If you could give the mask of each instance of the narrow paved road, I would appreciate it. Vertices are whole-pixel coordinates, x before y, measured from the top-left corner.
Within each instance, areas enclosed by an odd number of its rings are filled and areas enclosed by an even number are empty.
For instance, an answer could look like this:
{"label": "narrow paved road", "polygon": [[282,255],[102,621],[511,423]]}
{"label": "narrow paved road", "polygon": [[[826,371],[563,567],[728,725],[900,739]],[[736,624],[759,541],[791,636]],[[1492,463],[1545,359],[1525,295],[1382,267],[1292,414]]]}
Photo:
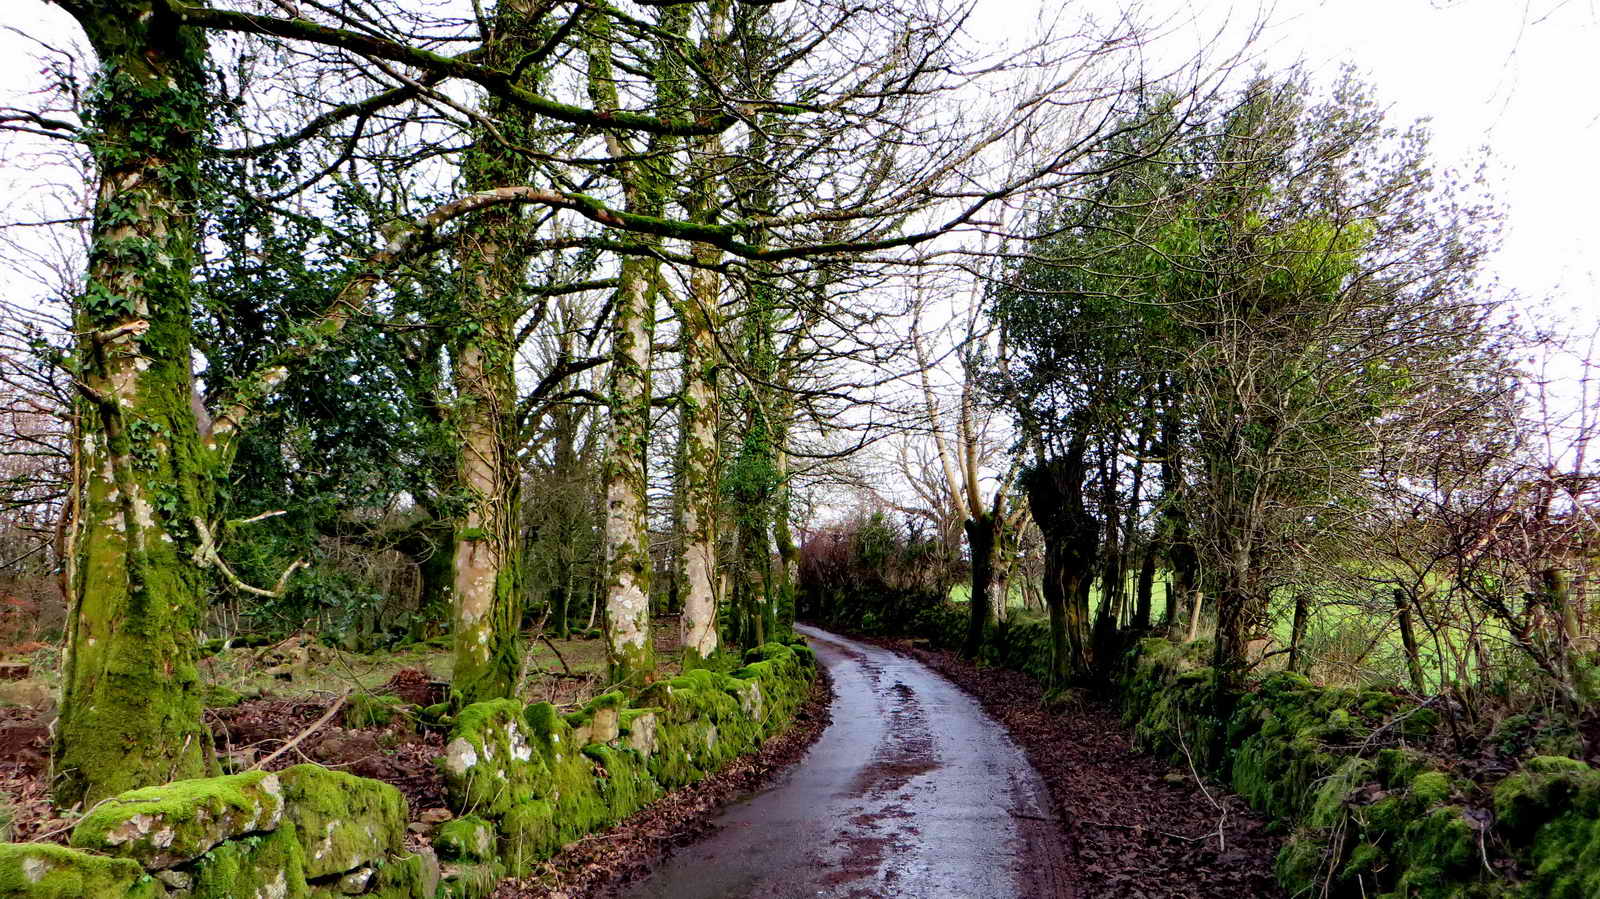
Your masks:
{"label": "narrow paved road", "polygon": [[723,811],[712,836],[680,850],[625,895],[629,899],[784,899],[791,897],[945,899],[1041,899],[1071,895],[1063,881],[1060,843],[1043,783],[1002,728],[963,692],[915,660],[811,628],[800,627],[832,677],[835,694],[832,722],[800,764],[765,790]]}

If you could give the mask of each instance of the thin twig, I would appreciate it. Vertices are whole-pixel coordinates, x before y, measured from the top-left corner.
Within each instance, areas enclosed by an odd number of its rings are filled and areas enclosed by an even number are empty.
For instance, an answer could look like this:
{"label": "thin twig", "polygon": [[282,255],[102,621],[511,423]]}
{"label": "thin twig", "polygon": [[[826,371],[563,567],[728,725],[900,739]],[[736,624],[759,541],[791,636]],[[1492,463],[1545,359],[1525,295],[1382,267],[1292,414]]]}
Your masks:
{"label": "thin twig", "polygon": [[1184,754],[1196,783],[1209,803],[1220,812],[1216,834],[1219,841],[1219,852],[1226,852],[1225,831],[1225,823],[1227,818],[1228,810],[1211,795],[1196,767],[1183,735],[1181,719],[1179,719],[1177,732],[1180,748]]}
{"label": "thin twig", "polygon": [[312,734],[327,724],[337,713],[351,694],[347,691],[336,700],[322,716],[307,729],[299,734],[277,750],[253,764],[248,770],[260,770],[267,764],[294,748]]}

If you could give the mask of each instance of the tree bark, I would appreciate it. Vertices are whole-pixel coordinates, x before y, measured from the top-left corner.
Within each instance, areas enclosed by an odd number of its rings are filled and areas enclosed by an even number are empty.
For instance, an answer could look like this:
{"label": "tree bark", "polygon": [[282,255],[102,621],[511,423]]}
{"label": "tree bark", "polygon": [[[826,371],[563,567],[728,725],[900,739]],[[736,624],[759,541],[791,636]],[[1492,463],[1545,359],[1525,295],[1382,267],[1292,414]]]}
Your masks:
{"label": "tree bark", "polygon": [[[612,354],[609,378],[610,437],[605,468],[607,579],[605,593],[606,631],[610,680],[617,685],[641,686],[654,674],[655,658],[650,629],[651,560],[647,522],[647,477],[651,400],[650,362],[654,324],[654,289],[659,267],[647,256],[627,255],[621,263],[611,325]],[[620,132],[606,132],[607,150],[616,162],[626,213],[658,218],[665,207],[663,166],[668,165],[669,142],[658,135],[640,159]],[[588,53],[590,94],[598,110],[613,115],[620,111],[611,55],[610,19],[602,13],[591,20]]]}
{"label": "tree bark", "polygon": [[83,462],[81,494],[75,501],[76,559],[70,599],[60,714],[52,750],[54,793],[60,807],[92,803],[128,789],[213,772],[210,735],[204,725],[195,635],[201,623],[207,578],[202,568],[218,458],[205,446],[191,402],[191,280],[197,254],[194,209],[209,108],[203,71],[206,49],[201,32],[180,25],[150,2],[97,0],[66,6],[83,27],[101,63],[90,99],[88,140],[98,174],[87,285],[76,311],[78,381],[83,385],[79,455]]}
{"label": "tree bark", "polygon": [[1076,437],[1065,456],[1043,460],[1024,472],[1021,481],[1028,498],[1030,510],[1044,537],[1044,573],[1042,590],[1050,618],[1052,652],[1050,686],[1058,688],[1091,675],[1088,593],[1099,534],[1099,523],[1086,511],[1083,501],[1083,482],[1086,471],[1084,438]]}
{"label": "tree bark", "polygon": [[1309,616],[1309,595],[1303,590],[1296,594],[1287,668],[1292,673],[1305,674],[1304,642]]}
{"label": "tree bark", "polygon": [[1141,560],[1141,565],[1136,584],[1136,595],[1133,622],[1134,629],[1143,635],[1151,631],[1152,623],[1153,590],[1157,564],[1156,552],[1154,546],[1147,546]]}
{"label": "tree bark", "polygon": [[992,617],[990,590],[994,575],[999,534],[1000,520],[998,516],[985,514],[981,516],[967,519],[964,526],[968,542],[971,564],[971,571],[968,630],[962,649],[963,658],[976,659],[981,649],[985,633]]}
{"label": "tree bark", "polygon": [[1394,588],[1393,595],[1407,668],[1413,690],[1419,694],[1425,693],[1426,685],[1424,674],[1420,659],[1419,645],[1416,637],[1411,604],[1405,590],[1401,588]]}

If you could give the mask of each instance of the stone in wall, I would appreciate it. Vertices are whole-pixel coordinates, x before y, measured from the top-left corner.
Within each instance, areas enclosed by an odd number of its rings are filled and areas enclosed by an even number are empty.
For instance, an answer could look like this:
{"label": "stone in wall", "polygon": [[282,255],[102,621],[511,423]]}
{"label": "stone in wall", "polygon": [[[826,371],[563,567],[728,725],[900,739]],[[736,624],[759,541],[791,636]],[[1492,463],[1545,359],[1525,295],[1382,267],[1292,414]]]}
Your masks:
{"label": "stone in wall", "polygon": [[547,795],[551,785],[550,773],[543,760],[534,750],[533,741],[523,717],[524,707],[514,700],[502,699],[469,705],[461,711],[439,767],[444,776],[452,808],[459,814],[475,814],[496,819],[517,805]]}
{"label": "stone in wall", "polygon": [[226,840],[277,828],[283,812],[283,794],[279,775],[263,772],[251,772],[243,774],[181,781],[130,791],[97,805],[75,826],[70,845],[136,861],[149,870],[160,870],[191,861]]}
{"label": "stone in wall", "polygon": [[74,897],[125,897],[129,899],[159,899],[168,895],[165,885],[148,875],[138,863],[130,859],[108,857],[55,845],[0,843],[0,895],[17,899],[70,899]]}

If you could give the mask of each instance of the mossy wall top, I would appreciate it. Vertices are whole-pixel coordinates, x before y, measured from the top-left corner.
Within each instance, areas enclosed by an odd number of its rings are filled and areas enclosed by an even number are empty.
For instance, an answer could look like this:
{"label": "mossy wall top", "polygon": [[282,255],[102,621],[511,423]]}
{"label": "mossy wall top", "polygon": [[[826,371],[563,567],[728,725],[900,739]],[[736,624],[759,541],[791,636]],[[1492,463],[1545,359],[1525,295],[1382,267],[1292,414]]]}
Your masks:
{"label": "mossy wall top", "polygon": [[405,846],[407,811],[404,797],[393,786],[312,765],[184,781],[127,792],[96,806],[76,825],[69,848],[45,844],[0,844],[0,896],[4,899],[125,899],[372,896],[387,899],[468,899],[490,895],[503,875],[525,873],[565,843],[619,820],[667,791],[706,776],[786,724],[807,695],[815,658],[805,645],[769,644],[747,652],[744,666],[729,675],[701,669],[649,686],[631,700],[621,693],[607,694],[564,716],[547,702],[525,707],[511,699],[480,703],[462,709],[440,764],[458,817],[437,832],[432,850],[411,853]]}

